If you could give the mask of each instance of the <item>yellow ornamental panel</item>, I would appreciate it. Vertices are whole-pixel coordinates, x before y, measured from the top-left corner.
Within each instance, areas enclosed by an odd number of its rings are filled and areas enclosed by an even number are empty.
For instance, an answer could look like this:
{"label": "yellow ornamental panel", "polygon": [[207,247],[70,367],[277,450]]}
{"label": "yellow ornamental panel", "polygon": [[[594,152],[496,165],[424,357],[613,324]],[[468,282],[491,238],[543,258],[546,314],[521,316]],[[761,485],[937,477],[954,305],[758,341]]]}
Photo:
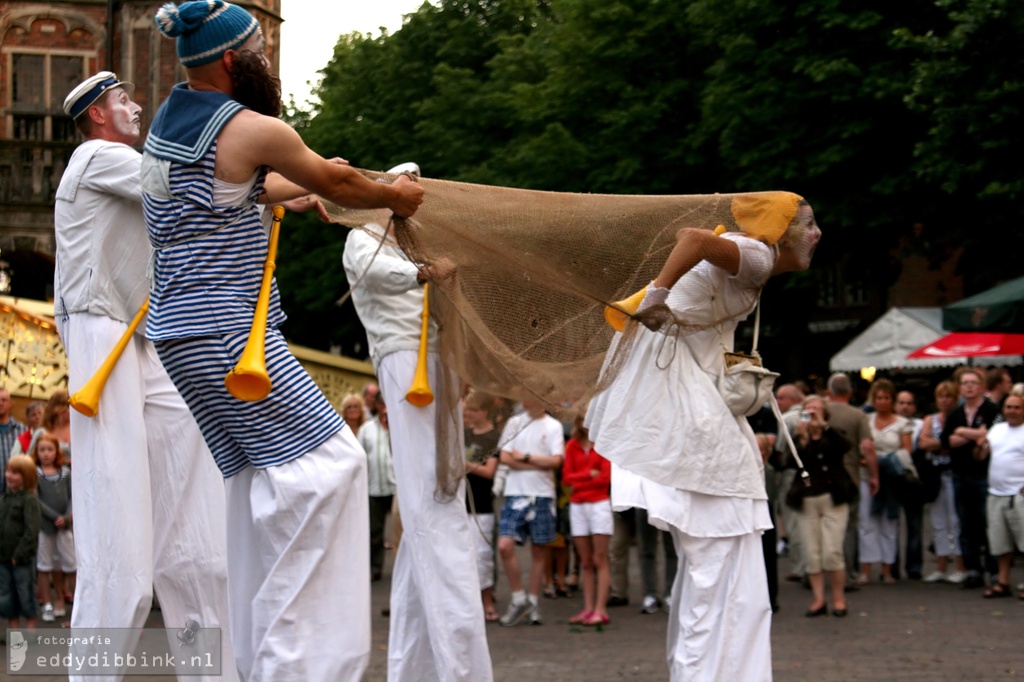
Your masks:
{"label": "yellow ornamental panel", "polygon": [[67,388],[67,364],[65,355],[52,317],[34,314],[17,305],[16,301],[3,296],[0,302],[0,384],[13,395],[31,399],[47,399],[55,390]]}

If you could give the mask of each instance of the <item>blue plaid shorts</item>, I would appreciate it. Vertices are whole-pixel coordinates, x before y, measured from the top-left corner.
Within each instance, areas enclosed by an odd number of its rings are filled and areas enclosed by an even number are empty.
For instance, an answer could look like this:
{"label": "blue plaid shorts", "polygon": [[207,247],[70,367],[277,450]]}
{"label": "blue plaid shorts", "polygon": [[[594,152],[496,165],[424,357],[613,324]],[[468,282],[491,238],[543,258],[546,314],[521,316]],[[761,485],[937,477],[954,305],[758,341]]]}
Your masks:
{"label": "blue plaid shorts", "polygon": [[514,538],[518,544],[523,545],[528,537],[537,546],[550,544],[557,539],[557,512],[554,498],[543,497],[511,496],[506,498],[500,517],[500,536]]}

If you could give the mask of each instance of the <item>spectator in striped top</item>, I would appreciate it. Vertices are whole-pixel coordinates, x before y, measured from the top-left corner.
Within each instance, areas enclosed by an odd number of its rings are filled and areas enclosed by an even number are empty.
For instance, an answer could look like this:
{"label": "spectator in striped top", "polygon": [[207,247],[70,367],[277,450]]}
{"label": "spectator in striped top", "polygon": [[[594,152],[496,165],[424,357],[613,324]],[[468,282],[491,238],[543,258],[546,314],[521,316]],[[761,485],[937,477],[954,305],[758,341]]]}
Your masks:
{"label": "spectator in striped top", "polygon": [[298,134],[280,119],[280,82],[270,73],[262,30],[250,12],[221,0],[165,4],[156,14],[157,29],[174,39],[188,81],[175,86],[154,117],[144,151],[141,171],[145,217],[154,254],[147,334],[198,423],[226,480],[231,618],[240,673],[247,680],[360,680],[370,653],[367,459],[356,439],[290,351],[278,327],[285,320],[274,284],[266,324],[266,364],[273,388],[268,398],[244,403],[227,394],[223,378],[236,364],[249,336],[268,246],[257,203],[280,203],[312,192],[337,204],[354,208],[387,208],[401,216],[411,216],[422,201],[422,187],[403,177],[390,184],[371,182],[343,162],[331,163],[304,146]]}

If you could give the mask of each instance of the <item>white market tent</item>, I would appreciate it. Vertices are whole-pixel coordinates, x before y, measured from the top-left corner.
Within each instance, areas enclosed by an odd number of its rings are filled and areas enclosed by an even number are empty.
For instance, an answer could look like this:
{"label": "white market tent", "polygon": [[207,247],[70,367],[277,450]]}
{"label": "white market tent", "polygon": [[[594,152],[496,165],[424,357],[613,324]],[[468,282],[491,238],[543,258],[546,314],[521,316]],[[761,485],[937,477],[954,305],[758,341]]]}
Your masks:
{"label": "white market tent", "polygon": [[[938,307],[892,308],[830,359],[830,372],[856,372],[866,367],[873,367],[877,369],[921,369],[972,364],[972,359],[965,357],[943,357],[919,359],[907,359],[908,354],[945,336],[946,331],[942,329],[942,309]],[[1014,366],[1022,364],[1021,356],[993,356],[984,358],[983,365]]]}

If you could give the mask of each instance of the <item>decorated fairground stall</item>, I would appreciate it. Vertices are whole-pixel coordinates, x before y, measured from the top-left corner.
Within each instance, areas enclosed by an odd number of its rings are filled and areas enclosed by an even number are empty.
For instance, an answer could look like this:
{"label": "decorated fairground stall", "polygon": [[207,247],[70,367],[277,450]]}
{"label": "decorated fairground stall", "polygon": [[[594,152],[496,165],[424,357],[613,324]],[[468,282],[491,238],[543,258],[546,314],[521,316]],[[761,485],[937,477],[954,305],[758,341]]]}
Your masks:
{"label": "decorated fairground stall", "polygon": [[55,390],[67,388],[67,367],[66,358],[54,323],[52,303],[0,296],[0,385],[10,392],[13,403],[12,414],[19,419],[23,418],[25,406],[31,401],[48,399]]}
{"label": "decorated fairground stall", "polygon": [[[28,402],[47,399],[57,390],[67,388],[68,377],[67,362],[54,320],[53,303],[41,301],[0,296],[0,386],[9,390],[13,403],[12,414],[22,420]],[[334,406],[339,409],[343,397],[350,392],[359,392],[366,382],[374,380],[373,366],[369,363],[300,346],[289,344],[290,349]]]}

